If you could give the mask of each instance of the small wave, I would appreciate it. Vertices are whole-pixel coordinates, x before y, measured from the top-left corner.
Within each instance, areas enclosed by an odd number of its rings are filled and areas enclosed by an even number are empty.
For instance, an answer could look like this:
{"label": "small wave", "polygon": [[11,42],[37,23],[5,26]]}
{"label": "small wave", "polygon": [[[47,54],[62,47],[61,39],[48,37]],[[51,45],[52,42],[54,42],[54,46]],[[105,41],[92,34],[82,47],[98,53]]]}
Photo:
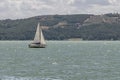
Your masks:
{"label": "small wave", "polygon": [[107,53],[110,53],[111,51],[112,50],[107,50]]}
{"label": "small wave", "polygon": [[55,79],[51,78],[38,78],[26,77],[12,77],[6,76],[4,77],[0,77],[0,80],[63,80],[61,79],[57,79],[53,78]]}
{"label": "small wave", "polygon": [[71,45],[67,45],[67,47],[71,47]]}
{"label": "small wave", "polygon": [[55,65],[59,64],[56,62],[51,63],[54,65]]}

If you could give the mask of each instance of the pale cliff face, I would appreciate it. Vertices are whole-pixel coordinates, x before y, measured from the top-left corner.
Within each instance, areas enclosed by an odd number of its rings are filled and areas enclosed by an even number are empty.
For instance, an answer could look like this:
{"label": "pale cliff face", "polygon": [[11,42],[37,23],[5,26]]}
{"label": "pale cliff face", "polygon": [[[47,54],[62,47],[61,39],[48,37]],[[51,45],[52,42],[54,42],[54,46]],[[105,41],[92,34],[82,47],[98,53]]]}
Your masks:
{"label": "pale cliff face", "polygon": [[91,17],[85,20],[83,25],[88,25],[95,24],[104,23],[102,22],[107,23],[116,23],[120,22],[120,19],[117,17],[110,17],[103,15],[96,15],[92,16],[89,16]]}

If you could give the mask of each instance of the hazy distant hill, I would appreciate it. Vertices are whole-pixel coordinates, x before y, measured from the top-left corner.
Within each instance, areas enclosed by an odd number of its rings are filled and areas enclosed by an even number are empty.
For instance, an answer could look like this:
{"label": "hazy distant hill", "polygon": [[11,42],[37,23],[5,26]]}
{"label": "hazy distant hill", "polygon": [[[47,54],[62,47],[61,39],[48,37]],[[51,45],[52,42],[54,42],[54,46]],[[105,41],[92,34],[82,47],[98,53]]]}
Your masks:
{"label": "hazy distant hill", "polygon": [[61,40],[75,38],[79,38],[85,40],[120,40],[120,14],[113,14],[109,13],[111,14],[98,15],[86,14],[66,15],[51,15],[37,16],[29,18],[23,19],[12,20],[8,19],[4,20],[0,20],[0,39],[3,40],[29,40],[34,38],[35,31],[38,21],[42,25],[43,31],[44,34],[46,39],[51,40]]}

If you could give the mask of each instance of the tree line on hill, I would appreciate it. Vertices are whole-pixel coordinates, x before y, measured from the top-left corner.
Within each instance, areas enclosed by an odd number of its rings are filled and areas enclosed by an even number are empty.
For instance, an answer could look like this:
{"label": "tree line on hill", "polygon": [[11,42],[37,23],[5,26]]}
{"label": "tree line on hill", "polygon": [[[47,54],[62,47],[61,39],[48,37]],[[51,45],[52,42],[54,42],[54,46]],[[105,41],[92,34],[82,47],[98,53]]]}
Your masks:
{"label": "tree line on hill", "polygon": [[120,14],[116,13],[110,13],[108,14],[100,15],[86,14],[82,14],[64,15],[49,15],[37,16],[24,19],[18,19],[14,20],[8,19],[4,20],[0,20],[0,40],[32,40],[34,37],[35,32],[36,28],[36,27],[39,21],[43,29],[43,33],[45,37],[45,39],[50,40],[67,40],[73,38],[79,38],[83,40],[120,40]]}

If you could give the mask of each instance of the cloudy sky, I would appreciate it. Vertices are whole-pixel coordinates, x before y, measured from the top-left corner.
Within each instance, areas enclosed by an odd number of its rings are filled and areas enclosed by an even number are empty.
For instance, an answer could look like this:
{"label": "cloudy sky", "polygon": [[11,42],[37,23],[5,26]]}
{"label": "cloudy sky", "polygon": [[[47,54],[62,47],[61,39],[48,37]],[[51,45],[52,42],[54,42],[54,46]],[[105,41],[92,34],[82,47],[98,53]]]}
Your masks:
{"label": "cloudy sky", "polygon": [[120,0],[0,0],[0,19],[9,19],[7,18],[11,19],[24,18],[35,16],[41,15],[54,14],[88,14],[88,13],[92,14],[96,14],[113,13],[118,13],[116,12],[120,13]]}

